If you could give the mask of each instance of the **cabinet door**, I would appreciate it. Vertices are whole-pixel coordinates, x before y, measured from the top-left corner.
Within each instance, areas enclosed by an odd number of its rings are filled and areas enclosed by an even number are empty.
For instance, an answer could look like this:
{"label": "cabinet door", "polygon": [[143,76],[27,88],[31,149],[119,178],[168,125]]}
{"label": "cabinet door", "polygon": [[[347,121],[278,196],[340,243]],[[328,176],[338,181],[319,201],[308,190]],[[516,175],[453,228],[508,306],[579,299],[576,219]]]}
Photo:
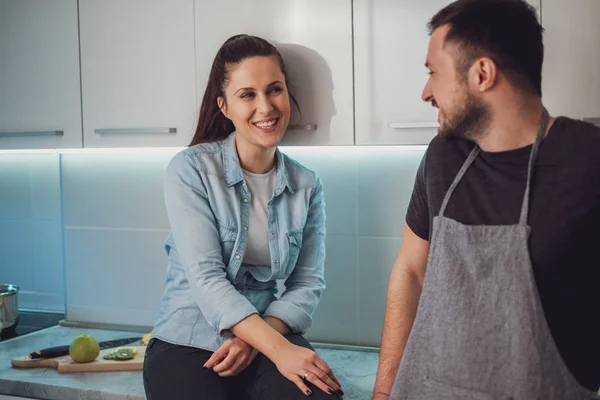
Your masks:
{"label": "cabinet door", "polygon": [[[429,40],[426,24],[441,9],[449,4],[452,0],[354,0],[355,78],[356,130],[356,144],[362,145],[409,144],[427,144],[437,133],[437,110],[421,100],[421,95],[428,78],[427,70],[424,66]],[[531,3],[539,9],[539,0],[532,0]]]}
{"label": "cabinet door", "polygon": [[373,144],[427,144],[437,132],[437,112],[431,105],[421,100],[421,94],[428,77],[427,70],[424,66],[429,40],[426,24],[430,18],[440,9],[451,2],[450,0],[354,0],[355,24],[354,28],[355,50],[356,144],[362,145]]}
{"label": "cabinet door", "polygon": [[194,66],[194,43],[193,0],[80,0],[80,24],[84,141],[84,147],[131,147],[176,146],[186,145],[192,137],[197,111]]}
{"label": "cabinet door", "polygon": [[296,113],[292,115],[289,128],[282,145],[354,145],[352,69],[352,18],[351,0],[315,0],[293,1],[269,0],[234,0],[208,1],[196,0],[196,59],[199,96],[201,100],[213,60],[219,48],[226,39],[236,34],[245,33],[262,37],[275,45],[283,56],[292,86],[301,109],[301,120]]}
{"label": "cabinet door", "polygon": [[81,117],[77,17],[77,0],[0,0],[0,148],[5,149],[58,148],[74,148],[81,147]]}
{"label": "cabinet door", "polygon": [[542,84],[543,100],[551,115],[564,115],[574,118],[581,118],[588,119],[596,124],[600,123],[600,23],[600,1],[596,0],[542,0],[542,23],[545,29],[544,41],[545,45],[545,54]]}

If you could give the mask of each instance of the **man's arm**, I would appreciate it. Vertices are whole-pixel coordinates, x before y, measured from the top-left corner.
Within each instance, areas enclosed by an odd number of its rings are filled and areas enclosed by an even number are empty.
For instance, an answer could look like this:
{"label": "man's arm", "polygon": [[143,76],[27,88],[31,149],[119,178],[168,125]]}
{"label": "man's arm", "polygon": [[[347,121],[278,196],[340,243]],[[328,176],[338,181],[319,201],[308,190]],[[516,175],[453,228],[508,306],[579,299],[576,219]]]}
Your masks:
{"label": "man's arm", "polygon": [[375,400],[383,400],[388,398],[415,318],[424,278],[429,249],[429,242],[420,238],[405,224],[400,251],[394,264],[389,283],[387,301],[379,363],[373,398]]}

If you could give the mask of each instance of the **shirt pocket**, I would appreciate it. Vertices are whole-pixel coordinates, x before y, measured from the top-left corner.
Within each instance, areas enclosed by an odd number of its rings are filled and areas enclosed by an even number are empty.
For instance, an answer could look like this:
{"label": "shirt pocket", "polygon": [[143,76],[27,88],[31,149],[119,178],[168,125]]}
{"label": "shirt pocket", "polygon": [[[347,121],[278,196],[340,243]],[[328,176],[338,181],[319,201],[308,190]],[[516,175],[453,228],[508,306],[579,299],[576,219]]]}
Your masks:
{"label": "shirt pocket", "polygon": [[298,259],[302,247],[303,231],[297,231],[295,232],[288,232],[287,236],[288,254],[286,268],[286,276],[289,276],[292,272],[297,263]]}
{"label": "shirt pocket", "polygon": [[230,263],[233,252],[235,246],[235,242],[237,237],[237,229],[230,227],[217,223],[218,227],[220,245],[221,245],[222,258],[223,262],[227,265]]}

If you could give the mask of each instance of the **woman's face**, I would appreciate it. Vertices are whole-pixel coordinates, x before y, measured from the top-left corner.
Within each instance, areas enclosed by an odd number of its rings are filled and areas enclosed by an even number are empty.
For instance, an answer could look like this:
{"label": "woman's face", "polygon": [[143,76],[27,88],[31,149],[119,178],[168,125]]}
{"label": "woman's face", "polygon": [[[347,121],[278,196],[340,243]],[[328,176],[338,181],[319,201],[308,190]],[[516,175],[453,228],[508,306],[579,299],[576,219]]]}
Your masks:
{"label": "woman's face", "polygon": [[233,122],[236,130],[236,141],[238,146],[250,146],[265,149],[272,148],[278,145],[286,131],[290,116],[290,100],[284,75],[276,58],[268,56],[255,56],[244,60],[239,64],[229,67],[228,74],[228,81],[224,92],[225,96],[217,98],[218,104],[225,116]]}

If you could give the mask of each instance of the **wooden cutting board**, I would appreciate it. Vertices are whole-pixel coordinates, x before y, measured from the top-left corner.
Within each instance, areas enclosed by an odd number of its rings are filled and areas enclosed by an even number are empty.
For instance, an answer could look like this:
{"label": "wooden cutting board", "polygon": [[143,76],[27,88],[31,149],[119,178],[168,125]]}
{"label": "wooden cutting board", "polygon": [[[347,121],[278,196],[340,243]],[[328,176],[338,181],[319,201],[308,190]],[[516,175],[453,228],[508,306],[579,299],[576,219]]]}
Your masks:
{"label": "wooden cutting board", "polygon": [[[96,360],[86,363],[76,363],[68,355],[60,357],[48,359],[31,360],[27,357],[16,358],[11,361],[13,368],[55,368],[60,373],[89,372],[131,371],[138,371],[143,369],[143,365],[146,346],[123,346],[115,348],[102,350]],[[133,359],[121,361],[115,360],[107,360],[103,359],[104,355],[125,347],[137,349],[137,353]]]}

